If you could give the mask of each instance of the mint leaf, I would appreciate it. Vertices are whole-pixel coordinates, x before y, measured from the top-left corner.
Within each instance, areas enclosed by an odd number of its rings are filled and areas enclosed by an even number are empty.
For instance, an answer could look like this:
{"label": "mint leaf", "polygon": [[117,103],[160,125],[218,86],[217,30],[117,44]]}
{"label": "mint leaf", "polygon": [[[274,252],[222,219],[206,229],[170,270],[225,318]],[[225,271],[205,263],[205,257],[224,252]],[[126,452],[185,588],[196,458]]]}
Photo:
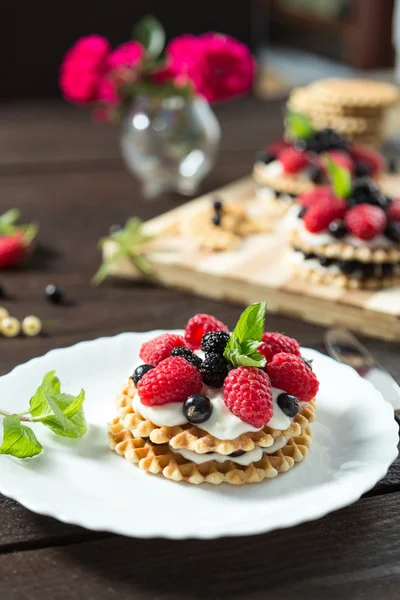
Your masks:
{"label": "mint leaf", "polygon": [[20,458],[25,458],[32,457],[39,454],[42,450],[42,446],[38,441],[33,431],[28,427],[22,424],[19,418],[14,415],[9,415],[4,418],[3,425],[4,435],[2,444],[0,448],[0,454],[5,454]]}
{"label": "mint leaf", "polygon": [[133,38],[141,43],[148,55],[156,59],[161,53],[165,44],[165,32],[163,27],[159,21],[155,17],[148,15],[141,19],[135,26],[133,32]]}
{"label": "mint leaf", "polygon": [[49,428],[58,435],[65,437],[76,438],[82,436],[87,430],[87,426],[83,410],[83,403],[85,399],[85,393],[83,389],[78,396],[74,397],[73,395],[61,393],[61,387],[59,379],[55,376],[55,371],[51,371],[44,376],[41,384],[30,401],[30,414],[33,416],[35,421],[40,422]]}
{"label": "mint leaf", "polygon": [[241,315],[236,326],[231,335],[224,352],[224,357],[234,366],[247,366],[262,367],[266,365],[265,357],[258,353],[258,349],[264,329],[264,324],[267,305],[266,302],[249,305]]}
{"label": "mint leaf", "polygon": [[336,196],[342,198],[346,198],[350,196],[351,190],[351,174],[349,170],[339,165],[338,163],[334,162],[327,153],[324,157],[330,178],[333,190]]}
{"label": "mint leaf", "polygon": [[311,137],[315,132],[315,130],[310,121],[308,117],[299,113],[288,110],[286,117],[286,127],[288,135],[292,139],[306,139]]}

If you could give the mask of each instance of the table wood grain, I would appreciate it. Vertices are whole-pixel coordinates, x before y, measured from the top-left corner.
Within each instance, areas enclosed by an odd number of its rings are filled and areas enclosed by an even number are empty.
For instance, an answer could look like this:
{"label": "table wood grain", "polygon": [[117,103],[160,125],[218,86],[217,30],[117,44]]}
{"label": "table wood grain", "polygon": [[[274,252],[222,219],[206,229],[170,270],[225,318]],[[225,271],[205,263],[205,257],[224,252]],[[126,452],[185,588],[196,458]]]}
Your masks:
{"label": "table wood grain", "polygon": [[[396,461],[383,481],[353,505],[314,522],[260,536],[210,541],[135,540],[104,533],[92,532],[32,513],[13,501],[0,496],[0,599],[153,599],[228,598],[259,599],[269,597],[279,600],[300,599],[394,599],[399,597],[400,571],[399,511],[400,489],[400,460]],[[15,206],[21,209],[24,221],[40,222],[39,249],[29,268],[0,275],[10,298],[0,302],[19,318],[31,313],[60,321],[59,327],[36,339],[0,339],[0,374],[6,373],[16,365],[53,348],[120,332],[180,326],[195,312],[211,312],[232,327],[241,307],[197,298],[175,291],[142,284],[117,284],[109,282],[97,289],[89,285],[101,257],[95,243],[113,223],[121,223],[134,214],[146,220],[178,205],[183,200],[172,194],[151,202],[143,200],[137,182],[125,171],[119,153],[117,129],[92,125],[88,115],[58,102],[2,106],[0,122],[0,210]],[[206,192],[250,172],[255,151],[281,133],[281,103],[264,103],[251,99],[220,106],[217,111],[223,128],[223,140],[216,168],[203,185]],[[323,328],[271,314],[267,324],[300,339],[302,344],[323,351]],[[400,345],[365,338],[364,343],[400,381]],[[51,306],[44,298],[44,287],[50,282],[62,286],[69,301],[66,306]]]}

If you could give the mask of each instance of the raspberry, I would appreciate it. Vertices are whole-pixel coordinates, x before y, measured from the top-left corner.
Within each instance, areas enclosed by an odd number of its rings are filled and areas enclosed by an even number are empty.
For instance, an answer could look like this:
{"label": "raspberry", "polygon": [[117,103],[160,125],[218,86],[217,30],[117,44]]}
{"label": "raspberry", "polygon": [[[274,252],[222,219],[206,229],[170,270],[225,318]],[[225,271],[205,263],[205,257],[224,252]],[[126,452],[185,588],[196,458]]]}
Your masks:
{"label": "raspberry", "polygon": [[312,190],[301,195],[298,198],[299,203],[304,207],[310,207],[317,203],[321,200],[333,197],[333,192],[331,186],[318,186]]}
{"label": "raspberry", "polygon": [[309,164],[309,159],[307,153],[296,149],[292,147],[287,147],[282,150],[279,154],[279,160],[282,162],[285,173],[295,173],[297,172]]}
{"label": "raspberry", "polygon": [[155,366],[170,356],[173,349],[178,346],[186,346],[185,341],[182,336],[174,334],[165,333],[149,341],[142,344],[139,355],[142,360],[147,364]]}
{"label": "raspberry", "polygon": [[203,376],[203,381],[205,385],[216,388],[221,388],[228,373],[227,363],[224,358],[220,355],[216,353],[207,353],[201,366],[200,370]]}
{"label": "raspberry", "polygon": [[345,216],[345,223],[349,231],[356,237],[363,240],[370,240],[384,232],[387,222],[387,218],[385,212],[379,207],[367,204],[359,204],[349,209]]}
{"label": "raspberry", "polygon": [[354,162],[351,157],[348,153],[340,150],[328,150],[327,153],[332,160],[340,166],[348,170],[353,174],[354,174],[355,167]]}
{"label": "raspberry", "polygon": [[360,144],[352,144],[350,148],[350,153],[355,163],[356,162],[365,164],[369,166],[369,174],[374,176],[383,172],[386,171],[386,162],[383,156],[377,152],[370,148]]}
{"label": "raspberry", "polygon": [[387,211],[388,219],[395,222],[400,222],[400,198],[394,200],[389,206]]}
{"label": "raspberry", "polygon": [[273,386],[295,396],[301,401],[306,402],[312,400],[317,394],[319,387],[318,379],[311,369],[307,366],[301,357],[284,352],[275,355],[267,367],[269,377]]}
{"label": "raspberry", "polygon": [[257,351],[266,358],[267,362],[271,361],[274,355],[283,352],[300,356],[300,347],[296,339],[294,339],[279,333],[269,332],[263,332],[262,341]]}
{"label": "raspberry", "polygon": [[219,331],[217,332],[210,332],[204,335],[201,342],[201,347],[204,352],[214,352],[218,354],[223,354],[226,346],[230,338],[230,333],[223,331]]}
{"label": "raspberry", "polygon": [[223,331],[228,332],[229,330],[223,323],[211,315],[205,314],[195,314],[187,323],[184,336],[186,344],[190,349],[195,350],[200,348],[201,340],[206,333],[213,331]]}
{"label": "raspberry", "polygon": [[343,217],[347,207],[345,201],[335,197],[335,196],[320,199],[317,204],[311,206],[307,211],[303,218],[304,223],[307,230],[313,233],[319,232],[328,228],[330,223],[334,220]]}
{"label": "raspberry", "polygon": [[257,428],[260,428],[267,424],[271,418],[273,413],[272,390],[270,380],[267,374],[262,370],[257,368],[241,366],[230,371],[225,380],[223,389],[224,397],[224,401],[226,405],[232,413],[243,421]]}
{"label": "raspberry", "polygon": [[276,157],[278,157],[281,151],[289,146],[288,142],[282,139],[278,139],[273,141],[268,144],[266,148],[267,152]]}
{"label": "raspberry", "polygon": [[137,387],[141,402],[145,405],[150,406],[155,406],[175,402],[184,402],[189,396],[201,393],[203,384],[201,375],[198,369],[192,364],[182,357],[169,357],[164,360],[155,367],[146,373],[139,381]]}

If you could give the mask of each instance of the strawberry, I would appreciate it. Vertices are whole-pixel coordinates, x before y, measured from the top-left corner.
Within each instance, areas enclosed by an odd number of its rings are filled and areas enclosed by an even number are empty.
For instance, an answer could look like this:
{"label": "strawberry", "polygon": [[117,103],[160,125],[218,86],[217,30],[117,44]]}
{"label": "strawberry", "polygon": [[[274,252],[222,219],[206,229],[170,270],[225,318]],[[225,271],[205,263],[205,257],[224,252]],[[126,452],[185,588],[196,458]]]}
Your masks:
{"label": "strawberry", "polygon": [[300,151],[293,147],[287,147],[280,152],[278,157],[281,162],[286,173],[296,173],[309,164],[309,158],[306,152]]}

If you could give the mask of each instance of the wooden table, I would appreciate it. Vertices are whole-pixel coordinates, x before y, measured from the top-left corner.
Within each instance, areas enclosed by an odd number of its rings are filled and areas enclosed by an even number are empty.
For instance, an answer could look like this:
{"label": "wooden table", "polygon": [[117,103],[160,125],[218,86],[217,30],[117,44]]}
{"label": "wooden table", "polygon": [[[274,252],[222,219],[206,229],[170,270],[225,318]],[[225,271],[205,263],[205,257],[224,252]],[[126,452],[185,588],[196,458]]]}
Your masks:
{"label": "wooden table", "polygon": [[[255,537],[209,541],[134,540],[105,533],[96,533],[33,514],[15,502],[0,496],[0,597],[5,600],[48,599],[187,599],[192,598],[295,599],[397,599],[400,595],[400,463],[398,459],[382,482],[355,504],[312,523]],[[0,194],[2,209],[20,207],[24,221],[37,220],[40,224],[40,249],[30,269],[5,274],[0,278],[13,298],[4,303],[18,318],[33,313],[45,319],[61,319],[61,326],[38,339],[0,339],[0,374],[6,373],[18,364],[56,347],[124,331],[180,326],[195,312],[211,312],[232,327],[238,315],[239,307],[196,298],[178,292],[141,285],[117,285],[108,283],[97,289],[89,284],[101,257],[95,243],[113,223],[122,223],[134,213],[146,219],[173,207],[182,200],[172,195],[155,202],[142,200],[137,182],[124,170],[120,157],[116,130],[91,124],[87,115],[61,104],[20,105],[2,107],[0,122]],[[205,182],[205,189],[213,189],[249,172],[255,150],[281,133],[281,106],[245,100],[218,108],[223,130],[222,150],[215,171]],[[299,338],[303,344],[323,351],[323,328],[271,315],[267,325]],[[400,379],[399,346],[365,339],[370,350]],[[43,289],[51,281],[62,286],[71,303],[60,308],[46,303]],[[132,511],[145,500],[139,496],[132,499]]]}

